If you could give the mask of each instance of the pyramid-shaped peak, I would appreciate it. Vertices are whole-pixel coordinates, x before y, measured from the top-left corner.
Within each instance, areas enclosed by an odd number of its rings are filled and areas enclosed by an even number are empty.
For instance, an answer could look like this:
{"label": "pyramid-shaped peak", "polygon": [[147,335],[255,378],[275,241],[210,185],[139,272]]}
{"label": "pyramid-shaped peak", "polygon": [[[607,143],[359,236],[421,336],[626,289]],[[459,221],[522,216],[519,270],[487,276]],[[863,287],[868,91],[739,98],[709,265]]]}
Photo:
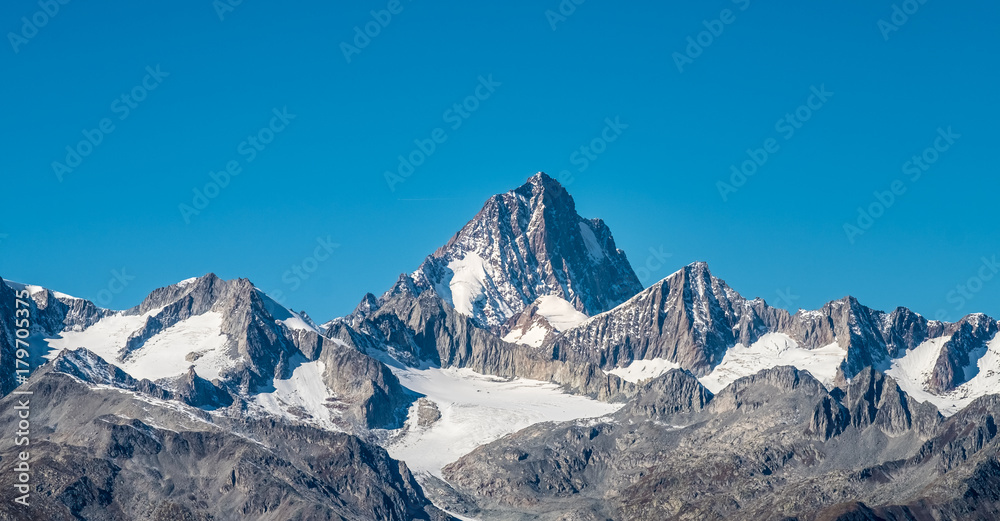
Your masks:
{"label": "pyramid-shaped peak", "polygon": [[482,325],[496,329],[540,296],[551,295],[564,299],[577,310],[589,315],[606,311],[641,291],[642,287],[623,252],[617,248],[608,226],[599,219],[586,219],[577,214],[573,199],[560,183],[543,172],[538,172],[520,187],[490,198],[479,213],[432,255],[413,273],[409,285],[402,279],[388,294],[395,295],[408,291],[417,295],[430,288],[462,314],[473,317]]}
{"label": "pyramid-shaped peak", "polygon": [[517,194],[529,198],[536,198],[540,195],[547,199],[551,198],[556,201],[568,204],[571,208],[575,207],[573,199],[563,186],[555,179],[543,172],[538,172],[530,177],[523,185],[512,191]]}

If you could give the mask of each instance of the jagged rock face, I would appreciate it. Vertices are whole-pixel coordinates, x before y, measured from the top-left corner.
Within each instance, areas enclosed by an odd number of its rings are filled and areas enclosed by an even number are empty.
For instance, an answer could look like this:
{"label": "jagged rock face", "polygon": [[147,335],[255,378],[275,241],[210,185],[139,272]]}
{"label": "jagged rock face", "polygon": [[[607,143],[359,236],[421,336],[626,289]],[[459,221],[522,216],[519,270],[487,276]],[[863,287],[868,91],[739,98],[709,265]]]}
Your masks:
{"label": "jagged rock face", "polygon": [[693,376],[676,370],[649,384],[650,388],[678,393],[682,404],[698,404],[702,395],[710,398],[705,407],[686,407],[660,415],[649,415],[649,397],[642,391],[611,418],[534,426],[480,448],[445,469],[445,477],[466,500],[466,511],[485,521],[523,517],[552,521],[569,512],[578,517],[629,521],[691,519],[840,519],[842,514],[916,514],[912,517],[861,517],[857,519],[994,519],[1000,505],[1000,439],[996,438],[1000,396],[983,397],[945,422],[932,407],[913,402],[886,376],[866,368],[845,388],[829,392],[807,372],[780,366],[736,381],[713,397],[697,390]]}
{"label": "jagged rock face", "polygon": [[642,417],[654,420],[665,421],[677,415],[699,412],[704,409],[713,397],[712,393],[703,387],[693,375],[687,371],[674,369],[659,377],[650,380],[644,383],[637,395],[628,401],[627,406],[618,412],[616,416],[637,417]]}
{"label": "jagged rock face", "polygon": [[871,368],[866,368],[856,375],[847,386],[846,396],[844,401],[854,425],[861,428],[871,425],[878,427],[891,437],[913,429],[922,434],[930,433],[941,422],[941,417],[936,408],[929,403],[915,402],[902,391],[894,380]]}
{"label": "jagged rock face", "polygon": [[412,281],[401,280],[390,294],[406,291],[421,292],[432,288],[461,313],[473,317],[479,325],[495,330],[539,296],[554,295],[569,301],[575,308],[589,315],[608,310],[637,293],[642,287],[622,251],[617,248],[608,228],[600,219],[585,219],[577,215],[573,199],[559,183],[542,172],[517,189],[491,198],[477,215],[445,245],[426,259],[412,276]]}
{"label": "jagged rock face", "polygon": [[559,361],[534,348],[505,342],[496,335],[481,327],[472,319],[459,313],[430,290],[417,295],[405,293],[382,299],[378,311],[356,322],[353,327],[342,321],[334,322],[325,334],[362,352],[387,351],[402,362],[417,365],[420,360],[444,367],[463,367],[481,373],[504,377],[519,377],[558,383],[573,392],[607,400],[630,396],[636,392],[635,386],[612,375],[606,374],[593,364]]}
{"label": "jagged rock face", "polygon": [[[139,306],[119,312],[100,309],[87,302],[31,286],[32,332],[43,338],[52,338],[69,331],[81,332],[105,319],[122,321],[124,317],[145,317],[134,330],[123,329],[122,338],[112,340],[103,355],[109,358],[108,362],[127,368],[133,359],[142,360],[153,349],[177,350],[192,366],[190,370],[158,378],[155,384],[147,380],[136,380],[127,387],[208,409],[231,408],[231,414],[240,414],[256,394],[270,389],[273,381],[291,378],[292,360],[321,361],[324,365],[323,382],[337,398],[328,406],[339,414],[338,426],[352,432],[397,425],[407,406],[413,399],[385,366],[356,350],[323,337],[307,318],[296,317],[244,279],[225,281],[209,273],[205,276],[155,290]],[[221,345],[211,367],[220,376],[209,382],[197,369],[204,352],[194,352],[185,341],[191,337],[181,335],[169,345],[155,343],[173,331],[186,331],[188,321],[202,318],[210,312],[218,315],[219,329],[198,334],[219,335]],[[85,368],[90,377],[116,380],[132,377],[87,350],[87,355],[78,354],[59,362]],[[13,366],[13,333],[11,321],[1,321],[3,347],[0,355]],[[0,308],[9,308],[13,317],[14,290],[0,282]],[[14,388],[13,373],[3,371],[1,383],[5,394]],[[33,351],[32,366],[36,368],[46,361]],[[107,368],[95,369],[94,358]]]}
{"label": "jagged rock face", "polygon": [[324,366],[323,382],[347,408],[345,415],[349,423],[365,429],[396,426],[411,399],[388,368],[360,352],[324,337],[316,331],[283,327],[278,321],[290,318],[291,314],[244,279],[225,281],[210,274],[182,285],[176,285],[156,290],[139,305],[125,312],[129,314],[142,314],[157,310],[129,340],[124,351],[126,357],[154,335],[191,317],[209,312],[217,312],[223,316],[222,331],[228,339],[225,348],[235,360],[233,366],[223,372],[218,385],[203,380],[195,374],[190,374],[181,380],[178,397],[205,407],[224,407],[230,405],[225,388],[231,388],[235,394],[247,396],[268,385],[275,379],[290,378],[291,359],[300,354],[308,361],[319,360]]}
{"label": "jagged rock face", "polygon": [[706,264],[700,262],[688,265],[615,308],[556,335],[549,336],[542,346],[560,360],[594,363],[605,369],[629,365],[632,361],[658,358],[673,362],[699,376],[704,376],[723,360],[729,349],[739,344],[747,347],[767,333],[783,333],[807,350],[837,344],[848,353],[839,370],[843,378],[851,378],[867,367],[888,368],[892,359],[901,357],[928,339],[951,336],[937,362],[928,389],[938,393],[948,391],[969,380],[976,372],[970,369],[1000,328],[997,321],[983,315],[970,315],[955,323],[930,321],[903,307],[887,313],[862,306],[853,296],[833,301],[814,311],[799,311],[793,315],[769,306],[760,299],[748,300],[710,273]]}
{"label": "jagged rock face", "polygon": [[119,368],[108,363],[92,352],[84,348],[80,348],[75,350],[62,352],[48,365],[47,370],[68,374],[92,385],[106,385],[121,389],[133,391],[163,400],[173,399],[175,394],[146,379],[138,380],[130,376]]}
{"label": "jagged rock face", "polygon": [[214,384],[198,376],[192,366],[176,385],[176,396],[189,405],[196,407],[215,409],[232,405],[234,400],[227,392]]}
{"label": "jagged rock face", "polygon": [[143,326],[132,334],[121,351],[120,360],[125,361],[156,335],[192,317],[215,311],[223,315],[222,332],[228,339],[225,349],[235,361],[235,365],[221,375],[223,381],[247,392],[267,384],[271,379],[282,376],[281,369],[297,351],[296,346],[289,340],[268,310],[262,294],[246,279],[225,281],[210,273],[189,283],[169,286],[155,290],[139,305],[124,312],[125,315],[142,315],[155,310],[160,310],[147,318]]}
{"label": "jagged rock face", "polygon": [[[24,387],[32,391],[32,411],[32,489],[28,509],[7,500],[0,507],[0,519],[166,521],[187,520],[284,520],[299,519],[367,521],[373,519],[446,521],[452,518],[430,505],[405,464],[390,459],[385,451],[354,436],[281,423],[245,420],[234,422],[193,409],[144,398],[124,390],[96,389],[50,365],[39,371]],[[11,468],[21,450],[10,437],[0,442],[1,487],[11,490],[16,478]],[[0,401],[0,420],[7,424],[17,421],[12,401],[21,397],[9,396]]]}
{"label": "jagged rock face", "polygon": [[976,373],[965,369],[975,367],[975,360],[971,355],[976,351],[982,349],[997,333],[1000,327],[997,322],[990,319],[984,315],[977,314],[965,317],[959,323],[951,325],[950,329],[954,330],[950,339],[945,343],[937,360],[930,379],[928,385],[931,390],[939,393],[948,391],[969,380]]}
{"label": "jagged rock face", "polygon": [[555,357],[564,360],[587,360],[609,369],[635,360],[661,358],[674,362],[698,375],[705,374],[721,361],[727,349],[739,342],[748,345],[755,341],[773,325],[787,318],[787,313],[767,307],[762,301],[747,301],[718,278],[712,276],[704,263],[694,263],[660,281],[613,310],[595,317],[553,339],[550,345]]}
{"label": "jagged rock face", "polygon": [[[47,337],[55,336],[64,330],[83,330],[112,312],[98,307],[86,300],[69,297],[64,295],[58,296],[50,290],[34,286],[27,286],[0,279],[0,314],[8,319],[0,320],[0,363],[9,370],[0,372],[0,396],[4,396],[17,386],[13,369],[15,365],[15,344],[16,324],[12,318],[16,317],[16,309],[26,309],[17,305],[16,300],[18,293],[26,292],[28,297],[20,300],[28,304],[30,330],[32,334]],[[33,353],[32,365],[38,365],[37,353]]]}

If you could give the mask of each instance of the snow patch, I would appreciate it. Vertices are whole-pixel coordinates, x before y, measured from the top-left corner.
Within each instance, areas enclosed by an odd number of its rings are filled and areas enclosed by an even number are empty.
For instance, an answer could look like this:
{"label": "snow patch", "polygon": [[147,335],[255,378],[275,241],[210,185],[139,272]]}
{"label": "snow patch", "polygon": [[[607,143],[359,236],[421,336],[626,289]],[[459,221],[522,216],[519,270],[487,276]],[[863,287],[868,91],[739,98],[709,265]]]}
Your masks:
{"label": "snow patch", "polygon": [[[569,302],[562,298],[554,295],[547,295],[538,298],[533,305],[537,305],[537,314],[544,318],[554,332],[561,332],[576,326],[588,319],[587,315],[575,309]],[[518,343],[534,347],[540,347],[551,330],[540,323],[533,323],[526,331],[523,327],[514,329],[502,338],[505,342]]]}
{"label": "snow patch", "polygon": [[321,333],[318,328],[315,327],[304,320],[298,313],[292,312],[292,314],[289,318],[282,320],[278,320],[278,322],[283,324],[290,329],[295,330],[300,330],[311,331],[321,335]]}
{"label": "snow patch", "polygon": [[502,338],[505,342],[512,343],[517,343],[533,347],[540,347],[543,343],[546,337],[550,331],[540,324],[535,323],[526,331],[521,328],[514,329]]}
{"label": "snow patch", "polygon": [[[155,380],[179,376],[187,372],[189,366],[194,365],[199,376],[209,380],[218,378],[223,371],[235,365],[236,360],[223,350],[228,338],[221,331],[223,318],[220,312],[211,312],[191,317],[153,336],[123,362],[119,358],[119,354],[132,333],[142,328],[147,318],[160,312],[160,308],[141,315],[127,316],[120,313],[106,317],[84,331],[65,331],[58,337],[47,341],[50,351],[45,357],[51,359],[64,349],[87,348],[108,362],[117,366],[135,378]],[[188,360],[188,353],[194,353],[194,361]]]}
{"label": "snow patch", "polygon": [[[254,396],[253,401],[271,414],[297,421],[306,421],[330,430],[341,430],[333,420],[335,415],[329,406],[335,397],[325,383],[322,376],[326,367],[320,360],[308,361],[302,354],[296,354],[289,361],[294,370],[288,379],[273,381],[273,390],[266,390]],[[303,414],[307,414],[310,418],[306,419]]]}
{"label": "snow patch", "polygon": [[576,326],[588,319],[588,316],[574,308],[569,302],[564,299],[554,295],[541,296],[537,301],[538,305],[537,312],[541,315],[554,327],[557,332],[561,332]]}
{"label": "snow patch", "polygon": [[806,349],[801,347],[790,337],[781,333],[767,333],[749,347],[739,344],[727,350],[721,363],[715,367],[711,373],[699,379],[704,386],[715,394],[737,379],[755,374],[762,370],[785,365],[793,366],[800,370],[807,370],[828,389],[832,387],[838,368],[848,352],[835,343],[815,349]]}
{"label": "snow patch", "polygon": [[175,284],[175,286],[179,288],[183,288],[193,283],[198,280],[198,277],[193,277],[181,281]]}
{"label": "snow patch", "polygon": [[599,263],[604,257],[606,255],[604,250],[599,243],[597,238],[590,226],[585,222],[581,221],[579,224],[580,232],[589,256],[594,263]]}
{"label": "snow patch", "polygon": [[547,421],[567,421],[610,414],[621,408],[622,404],[610,404],[562,392],[556,384],[524,379],[507,380],[476,373],[468,369],[436,368],[422,369],[391,367],[405,387],[424,395],[436,404],[442,417],[429,427],[419,427],[416,422],[416,415],[412,408],[405,435],[386,449],[392,457],[405,461],[411,469],[430,473],[441,478],[442,468],[480,446],[537,423]]}
{"label": "snow patch", "polygon": [[660,358],[656,358],[645,360],[635,360],[627,366],[621,367],[617,367],[609,371],[605,371],[606,374],[613,374],[626,381],[636,383],[653,378],[657,377],[670,371],[670,370],[680,368],[679,364]]}
{"label": "snow patch", "polygon": [[[974,366],[965,368],[966,376],[974,375],[970,380],[951,391],[940,395],[930,392],[927,388],[927,382],[944,345],[951,337],[941,337],[928,340],[891,362],[891,367],[885,372],[896,380],[900,388],[916,400],[929,402],[937,407],[944,416],[951,416],[980,396],[999,393],[1000,389],[1000,335],[996,335],[987,345],[985,351]],[[974,357],[979,353],[972,353]]]}
{"label": "snow patch", "polygon": [[486,271],[486,261],[475,252],[467,252],[464,258],[452,260],[447,267],[454,273],[449,283],[449,289],[451,296],[452,304],[459,313],[468,316],[474,316],[476,303],[485,297],[485,291],[489,276]]}

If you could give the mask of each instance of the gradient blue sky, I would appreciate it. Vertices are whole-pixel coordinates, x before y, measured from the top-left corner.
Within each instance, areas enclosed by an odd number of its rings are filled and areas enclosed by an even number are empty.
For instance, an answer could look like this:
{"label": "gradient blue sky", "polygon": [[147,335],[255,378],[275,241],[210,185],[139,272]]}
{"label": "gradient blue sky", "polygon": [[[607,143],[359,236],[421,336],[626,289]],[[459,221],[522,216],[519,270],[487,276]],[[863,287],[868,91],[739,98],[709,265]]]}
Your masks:
{"label": "gradient blue sky", "polygon": [[[69,2],[26,42],[0,49],[4,122],[3,191],[8,207],[0,221],[0,275],[92,299],[108,296],[112,269],[135,278],[106,304],[116,309],[132,306],[154,288],[211,271],[225,278],[247,277],[267,292],[282,292],[284,304],[323,320],[349,312],[367,290],[379,294],[457,231],[490,195],[517,187],[535,171],[574,173],[568,187],[582,216],[604,218],[637,268],[651,259],[650,248],[672,253],[664,264],[641,274],[646,286],[695,259],[708,261],[714,272],[747,297],[759,296],[780,307],[814,308],[848,293],[881,310],[904,304],[926,315],[953,319],[976,310],[1000,316],[1000,277],[983,281],[983,259],[1000,255],[996,218],[997,62],[999,4],[929,1],[884,40],[878,20],[892,21],[893,0],[821,2],[584,2],[553,29],[545,11],[559,9],[559,2],[509,1],[446,6],[431,2],[402,0],[402,10],[348,63],[340,47],[389,3],[242,2],[220,20],[211,0],[191,2]],[[407,179],[390,192],[383,174],[436,128],[443,128],[448,139]],[[177,209],[233,159],[243,171],[188,224]],[[51,165],[107,117],[116,128],[60,183]],[[725,201],[716,185],[770,137],[780,149]],[[898,179],[907,190],[852,244],[843,228]],[[284,107],[296,117],[250,162],[236,149]],[[939,127],[961,135],[916,182],[903,171],[905,162],[934,144]],[[834,93],[789,139],[774,125],[809,99],[813,85]],[[629,127],[583,170],[571,154],[601,135],[606,118],[617,118]],[[456,130],[444,119],[446,110],[476,92],[480,75],[501,83]],[[680,72],[674,59],[725,8],[733,21]],[[170,74],[121,120],[111,103],[143,82],[147,66]],[[313,256],[318,236],[341,245],[297,289],[282,274]],[[36,0],[9,0],[0,9],[4,33],[16,33],[40,8]]]}

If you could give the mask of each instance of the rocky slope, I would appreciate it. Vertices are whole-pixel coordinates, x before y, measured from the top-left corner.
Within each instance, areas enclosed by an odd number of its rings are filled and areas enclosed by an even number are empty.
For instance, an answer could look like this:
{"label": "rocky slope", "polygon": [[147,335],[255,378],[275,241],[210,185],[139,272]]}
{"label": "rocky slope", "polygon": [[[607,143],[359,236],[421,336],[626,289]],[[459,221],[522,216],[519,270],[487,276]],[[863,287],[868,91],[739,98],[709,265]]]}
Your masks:
{"label": "rocky slope", "polygon": [[[53,337],[63,330],[78,331],[88,327],[110,313],[88,301],[52,291],[36,286],[17,283],[0,279],[0,317],[20,317],[16,311],[28,309],[28,320],[32,337]],[[6,319],[0,321],[0,365],[5,368],[15,368],[15,356],[16,322]],[[0,371],[0,396],[4,396],[17,386],[16,373],[11,370]],[[42,362],[39,356],[33,352],[30,362],[33,368]],[[17,304],[18,297],[26,297],[21,299],[27,306]]]}
{"label": "rocky slope", "polygon": [[661,280],[621,305],[548,339],[541,347],[555,358],[569,362],[596,364],[607,370],[628,365],[637,360],[662,359],[703,377],[712,372],[737,345],[751,346],[767,334],[779,333],[788,337],[803,350],[816,350],[832,345],[838,345],[845,354],[838,367],[841,377],[851,378],[867,366],[885,369],[929,340],[939,339],[942,343],[926,386],[930,392],[943,393],[959,387],[974,376],[977,360],[987,352],[987,346],[1000,328],[996,320],[981,314],[970,315],[955,323],[931,322],[902,306],[888,313],[865,307],[852,297],[830,302],[819,310],[791,313],[769,306],[762,299],[747,300],[712,273],[705,263],[694,263]]}
{"label": "rocky slope", "polygon": [[[30,490],[27,507],[8,500],[0,504],[0,519],[35,520],[119,520],[123,521],[230,520],[447,520],[452,519],[431,505],[404,464],[389,458],[384,451],[353,436],[270,420],[233,419],[170,401],[163,390],[146,382],[139,385],[118,369],[85,350],[66,352],[40,370],[18,391],[29,391],[31,403]],[[13,436],[0,441],[0,486],[11,491],[18,475],[12,470],[25,446],[15,446]],[[0,421],[9,426],[16,423],[15,401],[25,396],[10,395],[0,401]]]}
{"label": "rocky slope", "polygon": [[[232,407],[233,414],[252,412],[289,414],[303,420],[321,420],[347,432],[377,427],[390,427],[401,422],[406,408],[414,399],[385,366],[362,353],[322,336],[317,328],[281,306],[244,279],[226,281],[210,274],[155,290],[137,306],[121,312],[100,309],[81,299],[57,298],[49,290],[36,289],[31,301],[34,326],[33,363],[35,367],[61,350],[86,347],[135,378],[154,381],[184,403],[211,408]],[[294,378],[302,366],[323,370],[308,383],[328,389],[329,401],[308,411],[277,391],[275,386]],[[14,308],[13,290],[0,281],[0,307]],[[12,342],[12,332],[4,331],[4,342]],[[8,357],[14,352],[6,343],[2,352]],[[269,397],[262,407],[260,395]]]}
{"label": "rocky slope", "polygon": [[830,392],[806,372],[780,366],[737,381],[713,397],[690,374],[677,369],[648,383],[643,391],[615,415],[599,420],[534,426],[479,449],[445,469],[445,476],[454,487],[452,501],[480,519],[612,519],[616,520],[731,519],[849,519],[836,512],[918,512],[912,517],[861,517],[856,519],[956,519],[993,519],[1000,509],[996,423],[1000,408],[1000,397],[983,397],[946,422],[933,406],[912,401],[889,377],[868,368],[846,385]]}

